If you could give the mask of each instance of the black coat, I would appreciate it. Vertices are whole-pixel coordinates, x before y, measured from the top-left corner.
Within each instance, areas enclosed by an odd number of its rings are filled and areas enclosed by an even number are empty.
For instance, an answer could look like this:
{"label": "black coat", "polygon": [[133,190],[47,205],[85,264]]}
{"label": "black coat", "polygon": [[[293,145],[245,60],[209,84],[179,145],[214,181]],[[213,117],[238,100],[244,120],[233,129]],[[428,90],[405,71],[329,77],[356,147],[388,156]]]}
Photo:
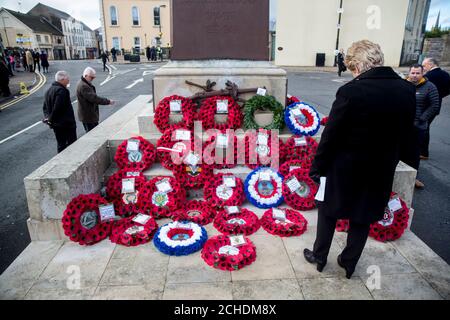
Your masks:
{"label": "black coat", "polygon": [[445,71],[440,68],[436,68],[426,73],[426,78],[436,86],[438,90],[439,94],[440,102],[440,106],[442,103],[442,99],[449,95],[450,93],[450,75]]}
{"label": "black coat", "polygon": [[413,137],[416,100],[414,86],[401,78],[389,67],[377,67],[362,74],[339,89],[332,107],[328,122],[323,132],[316,156],[314,160],[310,174],[314,180],[321,176],[327,177],[324,202],[319,202],[321,214],[341,219],[350,219],[358,223],[368,224],[381,220],[391,192],[395,170],[404,153],[410,154],[414,150],[405,150],[405,145],[413,145],[408,141]]}
{"label": "black coat", "polygon": [[52,127],[56,127],[75,128],[76,124],[74,113],[72,105],[70,98],[70,94],[69,90],[59,83],[54,81],[51,86],[45,94],[45,97],[43,107],[44,116],[48,119]]}

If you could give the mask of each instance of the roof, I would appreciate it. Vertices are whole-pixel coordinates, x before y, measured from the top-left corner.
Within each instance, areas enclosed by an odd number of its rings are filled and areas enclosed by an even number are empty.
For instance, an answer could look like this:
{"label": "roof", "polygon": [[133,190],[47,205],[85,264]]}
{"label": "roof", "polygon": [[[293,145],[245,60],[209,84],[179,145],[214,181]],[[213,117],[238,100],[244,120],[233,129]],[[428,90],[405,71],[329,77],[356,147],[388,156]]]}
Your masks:
{"label": "roof", "polygon": [[54,15],[62,19],[68,19],[72,18],[70,15],[62,11],[58,10],[54,8],[41,3],[39,3],[31,9],[28,13],[36,14],[34,13],[38,12],[40,12],[42,13],[46,11],[53,15]]}
{"label": "roof", "polygon": [[84,31],[88,31],[92,32],[94,31],[90,29],[87,25],[80,21],[80,22],[83,26]]}
{"label": "roof", "polygon": [[11,14],[31,29],[36,32],[48,33],[56,35],[63,36],[63,34],[56,28],[47,21],[39,16],[35,16],[18,12],[4,8],[2,8]]}

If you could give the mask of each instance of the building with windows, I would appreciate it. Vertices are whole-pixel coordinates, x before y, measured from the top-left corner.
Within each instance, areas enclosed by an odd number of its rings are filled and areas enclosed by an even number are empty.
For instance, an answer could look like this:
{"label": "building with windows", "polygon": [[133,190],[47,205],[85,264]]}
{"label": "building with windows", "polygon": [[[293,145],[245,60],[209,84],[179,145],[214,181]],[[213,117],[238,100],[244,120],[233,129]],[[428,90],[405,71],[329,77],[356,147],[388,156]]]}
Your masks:
{"label": "building with windows", "polygon": [[160,46],[165,47],[170,46],[170,0],[99,0],[100,6],[101,18],[103,29],[103,47],[110,51],[113,47],[120,51],[122,49],[127,52],[137,52],[144,53],[147,46]]}
{"label": "building with windows", "polygon": [[25,14],[4,8],[0,8],[0,21],[2,21],[2,27],[0,30],[1,37],[5,48],[19,48],[39,50],[39,52],[45,51],[50,60],[61,60],[65,59],[65,54],[64,49],[65,45],[64,40],[64,35],[48,21],[44,18]]}
{"label": "building with windows", "polygon": [[99,55],[99,50],[95,31],[91,30],[88,26],[83,23],[82,24],[83,28],[83,32],[84,38],[83,37],[85,48],[86,46],[86,58],[89,59],[96,59]]}

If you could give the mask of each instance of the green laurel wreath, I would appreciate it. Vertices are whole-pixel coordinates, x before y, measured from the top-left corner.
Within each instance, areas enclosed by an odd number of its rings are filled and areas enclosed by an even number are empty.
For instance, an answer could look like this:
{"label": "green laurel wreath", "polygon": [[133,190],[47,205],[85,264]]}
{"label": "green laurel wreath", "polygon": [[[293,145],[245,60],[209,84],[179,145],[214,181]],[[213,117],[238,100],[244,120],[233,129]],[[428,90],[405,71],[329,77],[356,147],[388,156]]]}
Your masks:
{"label": "green laurel wreath", "polygon": [[[285,125],[284,120],[284,106],[279,102],[272,96],[266,96],[256,95],[246,102],[244,106],[244,129],[257,129],[262,128],[267,130],[278,129],[283,129]],[[256,110],[269,111],[273,112],[273,119],[272,123],[266,126],[261,126],[256,123],[254,116]]]}

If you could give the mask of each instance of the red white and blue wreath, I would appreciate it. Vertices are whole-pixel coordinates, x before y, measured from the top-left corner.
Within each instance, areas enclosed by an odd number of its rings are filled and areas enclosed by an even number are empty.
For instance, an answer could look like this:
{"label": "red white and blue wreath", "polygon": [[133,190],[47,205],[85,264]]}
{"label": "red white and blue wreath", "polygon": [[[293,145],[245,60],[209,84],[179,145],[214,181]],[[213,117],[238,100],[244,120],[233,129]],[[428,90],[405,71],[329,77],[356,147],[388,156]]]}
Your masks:
{"label": "red white and blue wreath", "polygon": [[[203,152],[202,145],[202,141],[201,137],[194,138],[194,131],[182,125],[176,125],[166,130],[157,142],[157,151],[159,160],[164,168],[171,170],[176,166],[180,164],[182,160],[188,153],[195,151]],[[180,163],[174,163],[173,159],[177,159]]]}
{"label": "red white and blue wreath", "polygon": [[80,195],[74,198],[67,206],[62,218],[62,224],[65,235],[69,237],[71,241],[77,242],[81,245],[92,245],[108,237],[111,231],[112,224],[111,219],[109,219],[102,221],[102,217],[100,213],[99,206],[106,205],[109,203],[98,194],[89,194],[87,195]]}
{"label": "red white and blue wreath", "polygon": [[110,236],[110,240],[111,242],[130,247],[131,246],[137,246],[149,242],[153,237],[158,227],[158,226],[153,217],[144,214],[138,213],[137,215],[122,219],[114,223]]}
{"label": "red white and blue wreath", "polygon": [[169,223],[159,228],[153,239],[153,243],[158,250],[167,255],[178,256],[188,255],[198,251],[202,248],[208,238],[206,230],[201,226],[192,222],[186,221],[179,221]]}
{"label": "red white and blue wreath", "polygon": [[220,173],[213,176],[206,182],[204,189],[204,200],[208,203],[213,207],[218,208],[222,208],[225,206],[241,206],[245,199],[244,189],[244,185],[241,179],[231,174]]}
{"label": "red white and blue wreath", "polygon": [[264,166],[270,166],[272,162],[274,157],[278,157],[278,163],[283,163],[285,159],[285,154],[286,150],[282,141],[280,138],[272,144],[272,132],[268,130],[263,129],[259,129],[258,131],[253,130],[246,133],[244,138],[245,148],[245,163],[249,168],[254,169]]}
{"label": "red white and blue wreath", "polygon": [[260,227],[260,222],[258,216],[253,212],[247,209],[236,206],[230,206],[218,212],[214,221],[214,226],[217,230],[223,234],[228,235],[232,235],[243,234],[248,236],[256,232]]}
{"label": "red white and blue wreath", "polygon": [[281,210],[273,208],[266,211],[261,219],[261,225],[268,233],[282,237],[299,236],[306,232],[307,228],[307,221],[300,212],[295,211],[290,209],[283,209]]}
{"label": "red white and blue wreath", "polygon": [[[202,124],[204,130],[213,129],[223,130],[230,129],[236,129],[242,127],[243,116],[240,107],[232,97],[226,96],[215,96],[206,99],[202,101],[200,108],[198,117]],[[223,123],[216,122],[215,116],[222,114],[228,116],[228,120]]]}
{"label": "red white and blue wreath", "polygon": [[295,103],[289,106],[285,110],[285,121],[289,128],[294,134],[304,136],[313,136],[319,131],[320,127],[320,117],[317,111],[311,106],[303,102]]}
{"label": "red white and blue wreath", "polygon": [[279,206],[283,201],[282,187],[283,181],[283,177],[276,171],[270,168],[258,168],[249,174],[245,182],[245,192],[248,200],[254,205],[259,208],[263,208],[265,209]]}
{"label": "red white and blue wreath", "polygon": [[203,154],[203,162],[211,166],[215,169],[233,168],[237,166],[238,152],[238,140],[237,136],[232,131],[226,130],[224,131],[217,131],[208,137],[205,146]]}
{"label": "red white and blue wreath", "polygon": [[300,169],[307,171],[310,171],[312,164],[311,160],[307,159],[302,159],[304,160],[293,160],[287,161],[281,165],[279,171],[284,177],[290,174],[292,171]]}
{"label": "red white and blue wreath", "polygon": [[[208,265],[214,268],[226,271],[235,271],[243,268],[253,263],[256,259],[256,247],[250,240],[250,239],[241,235],[241,243],[233,244],[232,246],[232,240],[230,240],[230,236],[218,235],[210,238],[206,243],[202,251],[202,258]],[[238,235],[233,237],[239,237]]]}
{"label": "red white and blue wreath", "polygon": [[308,162],[312,162],[317,152],[318,145],[317,141],[313,138],[308,136],[293,136],[286,141],[283,146],[283,153],[285,156],[285,161],[294,160],[304,160]]}
{"label": "red white and blue wreath", "polygon": [[395,193],[391,193],[391,197],[387,207],[385,209],[384,215],[383,219],[377,222],[372,224],[370,228],[369,236],[380,242],[393,241],[399,239],[407,228],[409,219],[409,210],[405,202]]}
{"label": "red white and blue wreath", "polygon": [[291,171],[284,179],[282,190],[284,199],[287,204],[294,209],[299,210],[311,210],[316,207],[315,196],[318,190],[318,186],[309,176],[308,171],[301,169]]}
{"label": "red white and blue wreath", "polygon": [[146,182],[146,180],[142,172],[135,172],[123,169],[118,171],[109,178],[107,182],[106,189],[108,199],[112,201],[114,204],[117,214],[121,216],[129,216],[143,208],[143,202],[144,198],[142,196],[141,191]]}
{"label": "red white and blue wreath", "polygon": [[156,149],[153,144],[152,144],[143,138],[139,136],[140,137],[133,137],[129,139],[122,142],[117,149],[115,156],[115,161],[120,169],[126,169],[130,171],[143,171],[152,166],[156,159]]}
{"label": "red white and blue wreath", "polygon": [[167,176],[160,176],[152,179],[145,184],[141,191],[142,192],[143,206],[144,211],[150,213],[155,219],[170,217],[171,213],[181,207],[181,206],[186,200],[186,190],[175,178]]}
{"label": "red white and blue wreath", "polygon": [[[174,96],[167,97],[160,101],[155,111],[154,119],[154,123],[157,127],[161,133],[170,128],[172,128],[182,123],[189,128],[193,127],[194,122],[196,119],[196,107],[191,99],[176,95],[172,95]],[[175,114],[182,114],[182,120],[178,123],[170,124],[170,113]]]}
{"label": "red white and blue wreath", "polygon": [[212,222],[217,212],[205,201],[191,200],[182,206],[182,208],[177,210],[172,213],[172,219],[176,221],[190,221],[196,224],[202,225],[206,225]]}

